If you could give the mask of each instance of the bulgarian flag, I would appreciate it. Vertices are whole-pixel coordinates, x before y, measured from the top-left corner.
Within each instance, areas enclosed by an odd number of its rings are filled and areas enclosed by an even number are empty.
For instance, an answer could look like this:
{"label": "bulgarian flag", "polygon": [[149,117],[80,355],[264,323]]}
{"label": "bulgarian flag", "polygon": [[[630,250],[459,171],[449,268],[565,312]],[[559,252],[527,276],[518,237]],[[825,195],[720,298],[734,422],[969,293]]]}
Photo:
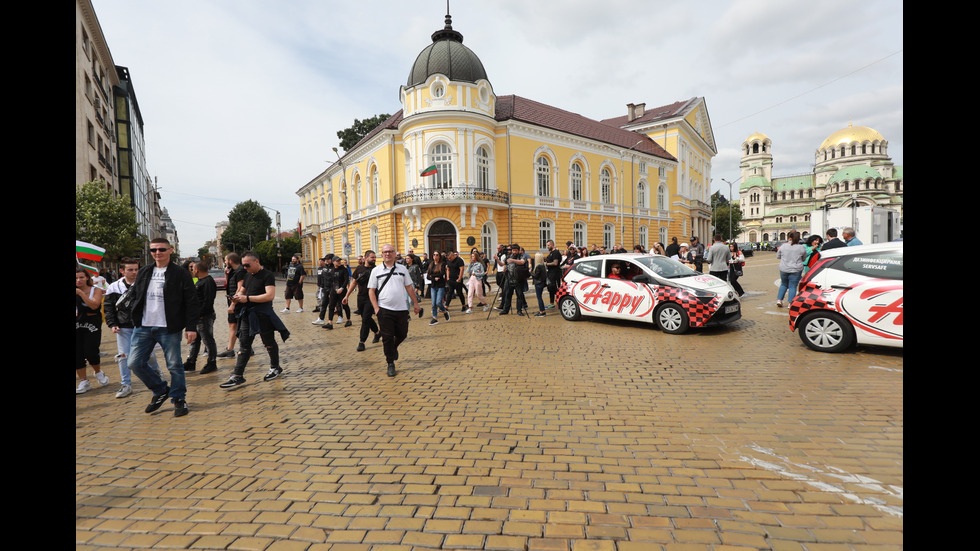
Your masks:
{"label": "bulgarian flag", "polygon": [[105,253],[105,249],[89,243],[76,240],[76,258],[98,262],[102,259]]}
{"label": "bulgarian flag", "polygon": [[421,172],[420,176],[424,177],[426,176],[433,175],[437,173],[437,169],[436,165],[432,165]]}

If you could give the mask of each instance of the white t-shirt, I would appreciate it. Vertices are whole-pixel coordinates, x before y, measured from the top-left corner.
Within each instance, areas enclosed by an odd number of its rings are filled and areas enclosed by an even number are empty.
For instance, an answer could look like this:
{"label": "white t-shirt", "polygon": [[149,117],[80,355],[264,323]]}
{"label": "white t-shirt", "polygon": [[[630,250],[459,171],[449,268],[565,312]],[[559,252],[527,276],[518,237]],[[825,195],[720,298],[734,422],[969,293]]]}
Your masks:
{"label": "white t-shirt", "polygon": [[395,270],[377,297],[379,307],[388,310],[396,310],[407,311],[406,300],[406,287],[412,283],[406,267],[397,263],[390,269],[382,262],[372,270],[367,287],[376,291],[387,278],[390,271]]}
{"label": "white t-shirt", "polygon": [[142,326],[147,327],[167,327],[165,312],[164,299],[164,287],[166,268],[154,267],[150,281],[147,288],[145,305],[143,311]]}

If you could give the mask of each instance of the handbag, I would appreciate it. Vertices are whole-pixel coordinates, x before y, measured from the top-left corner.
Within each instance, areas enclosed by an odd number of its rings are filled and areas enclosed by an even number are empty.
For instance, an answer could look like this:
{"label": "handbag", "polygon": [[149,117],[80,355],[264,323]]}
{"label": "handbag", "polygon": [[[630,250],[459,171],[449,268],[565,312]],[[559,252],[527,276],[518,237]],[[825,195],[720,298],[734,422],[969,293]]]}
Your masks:
{"label": "handbag", "polygon": [[137,295],[133,290],[136,284],[128,287],[126,291],[120,295],[115,304],[115,313],[117,322],[124,327],[133,323],[132,315]]}

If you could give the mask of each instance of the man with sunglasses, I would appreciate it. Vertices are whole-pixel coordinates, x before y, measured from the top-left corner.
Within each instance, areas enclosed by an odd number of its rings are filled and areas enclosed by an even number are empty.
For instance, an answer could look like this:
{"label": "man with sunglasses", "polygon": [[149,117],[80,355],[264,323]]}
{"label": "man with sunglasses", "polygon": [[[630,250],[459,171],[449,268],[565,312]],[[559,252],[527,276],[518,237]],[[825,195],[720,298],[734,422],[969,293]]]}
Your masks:
{"label": "man with sunglasses", "polygon": [[249,360],[254,354],[252,345],[257,333],[270,356],[270,370],[263,378],[264,382],[280,377],[282,370],[279,360],[279,348],[276,342],[274,332],[279,331],[284,342],[290,334],[271,306],[276,294],[274,274],[262,266],[256,253],[249,251],[242,254],[242,267],[246,270],[247,274],[240,289],[232,298],[233,302],[244,305],[240,315],[238,328],[239,350],[233,375],[218,387],[227,390],[236,388],[245,383],[244,372]]}
{"label": "man with sunglasses", "polygon": [[[150,252],[155,264],[141,268],[130,292],[136,293],[132,311],[132,317],[134,325],[129,356],[129,368],[153,393],[153,397],[145,412],[151,413],[159,409],[169,396],[174,404],[174,416],[179,417],[188,414],[186,399],[186,384],[180,347],[181,331],[186,329],[186,338],[189,345],[197,338],[196,327],[200,311],[200,305],[190,272],[171,261],[173,249],[166,238],[154,238],[150,244]],[[148,367],[148,359],[156,343],[161,345],[171,377],[170,386],[163,380],[160,374]]]}
{"label": "man with sunglasses", "polygon": [[416,315],[422,311],[410,276],[405,266],[396,263],[396,251],[392,245],[386,244],[381,249],[383,262],[371,272],[367,287],[370,300],[377,317],[387,365],[387,374],[390,378],[396,375],[395,362],[398,358],[398,346],[407,336],[409,318],[407,307],[410,298]]}

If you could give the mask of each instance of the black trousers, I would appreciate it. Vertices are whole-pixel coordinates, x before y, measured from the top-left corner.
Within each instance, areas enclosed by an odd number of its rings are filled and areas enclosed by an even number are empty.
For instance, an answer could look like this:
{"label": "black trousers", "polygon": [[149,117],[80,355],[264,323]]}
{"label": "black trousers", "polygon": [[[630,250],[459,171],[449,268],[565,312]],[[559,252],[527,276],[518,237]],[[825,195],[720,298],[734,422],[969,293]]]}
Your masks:
{"label": "black trousers", "polygon": [[407,336],[409,320],[409,315],[407,310],[388,310],[381,307],[377,315],[384,352],[387,363],[392,363],[398,359],[398,353],[397,348]]}
{"label": "black trousers", "polygon": [[[234,375],[243,376],[246,367],[249,360],[254,354],[252,346],[256,335],[251,334],[249,318],[247,312],[239,321],[238,331],[239,347]],[[279,367],[279,348],[275,338],[275,333],[271,323],[263,319],[260,323],[260,329],[259,336],[269,355],[271,368]]]}
{"label": "black trousers", "polygon": [[357,300],[357,312],[361,317],[361,324],[359,338],[360,344],[365,342],[370,332],[378,332],[379,328],[373,318],[373,307],[366,296],[362,297],[359,292]]}
{"label": "black trousers", "polygon": [[447,281],[447,287],[445,301],[446,308],[448,308],[454,297],[458,296],[462,306],[467,306],[467,298],[463,283],[454,279]]}

